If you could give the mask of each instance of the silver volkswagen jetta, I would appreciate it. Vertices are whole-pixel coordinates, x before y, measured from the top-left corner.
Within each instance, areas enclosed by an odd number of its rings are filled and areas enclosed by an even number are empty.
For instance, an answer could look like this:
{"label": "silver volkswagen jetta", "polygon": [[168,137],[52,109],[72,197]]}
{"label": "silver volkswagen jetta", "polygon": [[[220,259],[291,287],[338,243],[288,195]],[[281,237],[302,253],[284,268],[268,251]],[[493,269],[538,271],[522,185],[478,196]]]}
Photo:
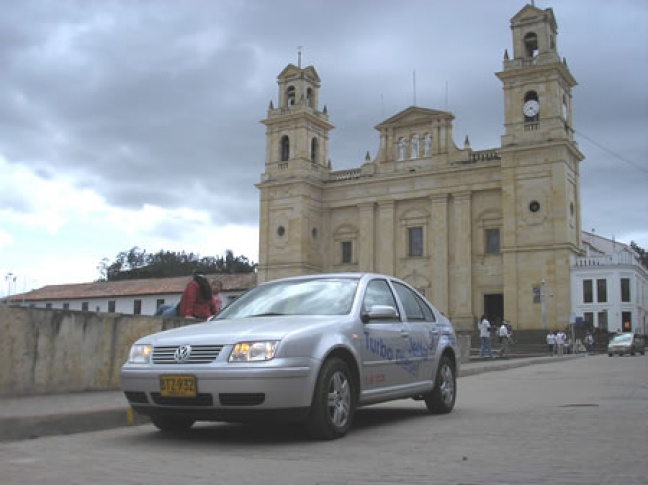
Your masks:
{"label": "silver volkswagen jetta", "polygon": [[134,411],[150,416],[153,424],[163,431],[181,431],[201,420],[238,422],[281,419],[306,422],[313,436],[327,440],[344,436],[350,427],[357,407],[403,398],[423,400],[431,413],[449,413],[453,409],[456,396],[456,379],[460,362],[455,333],[450,321],[408,284],[396,278],[377,274],[342,273],[287,278],[262,284],[241,296],[212,320],[147,336],[136,341],[121,371],[122,388]]}

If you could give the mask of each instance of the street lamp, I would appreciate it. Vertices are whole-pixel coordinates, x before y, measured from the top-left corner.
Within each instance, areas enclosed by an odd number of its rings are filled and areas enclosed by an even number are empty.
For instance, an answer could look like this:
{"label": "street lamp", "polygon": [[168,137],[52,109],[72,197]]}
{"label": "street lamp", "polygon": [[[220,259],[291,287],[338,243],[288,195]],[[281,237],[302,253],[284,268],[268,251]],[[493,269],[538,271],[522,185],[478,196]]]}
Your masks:
{"label": "street lamp", "polygon": [[542,329],[545,330],[547,329],[546,320],[546,316],[545,293],[545,286],[546,282],[544,278],[543,278],[541,282],[540,296],[541,308],[541,315]]}
{"label": "street lamp", "polygon": [[10,297],[11,293],[11,284],[12,276],[15,282],[15,278],[12,272],[8,272],[5,276],[5,279],[7,283],[7,291],[5,303],[9,304]]}

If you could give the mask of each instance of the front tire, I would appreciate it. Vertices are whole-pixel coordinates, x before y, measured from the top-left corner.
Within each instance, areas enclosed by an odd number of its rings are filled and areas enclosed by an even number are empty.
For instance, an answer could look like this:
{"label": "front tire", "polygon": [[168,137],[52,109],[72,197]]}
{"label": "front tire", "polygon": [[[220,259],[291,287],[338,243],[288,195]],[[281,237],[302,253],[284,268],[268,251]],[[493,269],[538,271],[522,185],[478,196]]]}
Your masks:
{"label": "front tire", "polygon": [[355,411],[356,400],[355,385],[347,365],[344,361],[338,358],[333,358],[325,362],[320,371],[314,392],[308,424],[311,435],[316,438],[329,440],[343,437],[351,427]]}
{"label": "front tire", "polygon": [[440,360],[435,381],[434,389],[423,397],[426,404],[428,411],[433,414],[446,414],[451,412],[454,406],[456,398],[456,382],[455,367],[449,357],[443,356]]}
{"label": "front tire", "polygon": [[151,419],[152,423],[161,431],[167,433],[177,433],[185,431],[192,427],[196,420],[183,416],[171,416],[159,415],[157,416],[152,416]]}

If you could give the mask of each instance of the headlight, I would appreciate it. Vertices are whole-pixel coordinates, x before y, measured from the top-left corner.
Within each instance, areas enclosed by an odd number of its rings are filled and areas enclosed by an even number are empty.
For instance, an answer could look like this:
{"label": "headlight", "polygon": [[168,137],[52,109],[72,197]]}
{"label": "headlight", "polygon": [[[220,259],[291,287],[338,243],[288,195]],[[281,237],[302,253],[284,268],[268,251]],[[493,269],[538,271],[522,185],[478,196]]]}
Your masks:
{"label": "headlight", "polygon": [[229,362],[250,362],[267,361],[274,358],[276,349],[279,341],[258,341],[256,342],[241,342],[236,344],[229,358]]}
{"label": "headlight", "polygon": [[131,348],[128,361],[129,363],[142,364],[146,364],[150,362],[152,346],[147,344],[146,345],[138,344],[134,344]]}

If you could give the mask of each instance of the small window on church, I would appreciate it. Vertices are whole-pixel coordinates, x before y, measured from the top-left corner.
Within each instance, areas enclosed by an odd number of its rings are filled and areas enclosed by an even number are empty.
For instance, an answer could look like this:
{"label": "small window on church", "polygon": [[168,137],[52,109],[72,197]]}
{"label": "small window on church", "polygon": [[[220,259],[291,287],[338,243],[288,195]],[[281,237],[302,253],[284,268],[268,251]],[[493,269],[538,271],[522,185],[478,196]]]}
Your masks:
{"label": "small window on church", "polygon": [[316,163],[318,159],[318,142],[317,138],[313,138],[311,141],[311,162]]}
{"label": "small window on church", "polygon": [[352,241],[342,241],[341,244],[342,255],[341,262],[343,264],[348,264],[352,262],[352,251],[353,247],[352,245]]}
{"label": "small window on church", "polygon": [[306,99],[306,103],[308,107],[313,107],[313,90],[310,88],[307,89]]}
{"label": "small window on church", "polygon": [[431,150],[432,146],[432,138],[431,134],[427,133],[424,136],[423,143],[423,147],[424,157],[429,158],[432,154]]}
{"label": "small window on church", "polygon": [[289,86],[286,91],[287,99],[286,97],[287,106],[290,106],[295,105],[296,94],[294,86]]}
{"label": "small window on church", "polygon": [[398,139],[397,144],[397,161],[403,161],[405,158],[406,143],[405,138],[400,138]]}
{"label": "small window on church", "polygon": [[289,160],[290,152],[290,145],[289,138],[286,134],[281,139],[281,145],[280,143],[281,153],[281,161],[287,161]]}
{"label": "small window on church", "polygon": [[486,237],[486,245],[485,250],[487,254],[500,254],[500,231],[497,227],[496,229],[486,229],[485,233]]}
{"label": "small window on church", "polygon": [[408,228],[408,255],[411,257],[419,257],[423,256],[423,227],[419,226]]}
{"label": "small window on church", "polygon": [[412,135],[411,140],[411,153],[410,157],[411,159],[415,159],[419,158],[419,137],[418,133],[416,133]]}
{"label": "small window on church", "polygon": [[534,33],[529,33],[524,37],[524,41],[526,52],[526,56],[530,58],[536,57],[538,54],[538,46],[537,35]]}

